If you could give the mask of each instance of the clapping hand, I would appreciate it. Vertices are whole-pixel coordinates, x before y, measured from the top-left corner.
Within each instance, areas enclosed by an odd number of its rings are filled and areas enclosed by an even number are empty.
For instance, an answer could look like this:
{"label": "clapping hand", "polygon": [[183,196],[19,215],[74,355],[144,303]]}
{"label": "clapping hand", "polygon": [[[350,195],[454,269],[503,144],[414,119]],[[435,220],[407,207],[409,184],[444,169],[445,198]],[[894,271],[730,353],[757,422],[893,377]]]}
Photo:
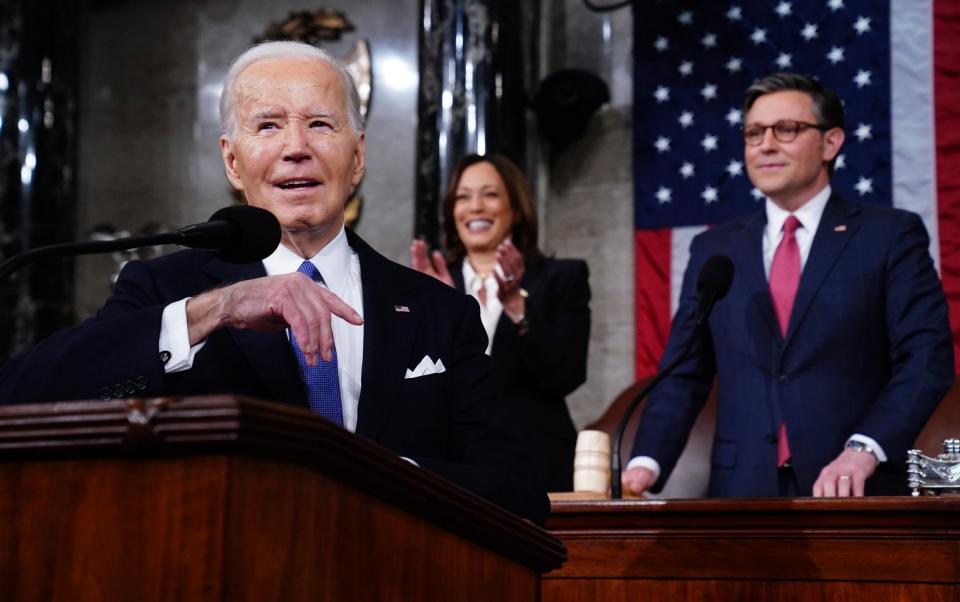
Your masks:
{"label": "clapping hand", "polygon": [[412,268],[418,271],[429,275],[443,282],[449,286],[454,287],[454,282],[448,270],[442,254],[436,250],[429,254],[427,245],[425,241],[416,238],[412,243],[410,248],[411,256],[411,264]]}

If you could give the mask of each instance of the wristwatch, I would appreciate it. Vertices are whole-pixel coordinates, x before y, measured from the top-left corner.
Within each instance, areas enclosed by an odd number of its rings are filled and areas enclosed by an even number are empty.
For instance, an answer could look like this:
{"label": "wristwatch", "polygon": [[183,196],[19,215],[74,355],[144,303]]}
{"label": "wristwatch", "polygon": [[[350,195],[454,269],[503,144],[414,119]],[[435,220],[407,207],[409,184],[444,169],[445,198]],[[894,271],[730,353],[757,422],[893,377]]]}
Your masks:
{"label": "wristwatch", "polygon": [[854,450],[854,451],[873,454],[876,457],[875,453],[871,446],[858,440],[851,439],[846,442],[845,448]]}
{"label": "wristwatch", "polygon": [[[513,322],[517,330],[518,335],[524,335],[529,330],[530,324],[524,312]],[[529,293],[522,287],[516,292],[525,300],[529,297]]]}

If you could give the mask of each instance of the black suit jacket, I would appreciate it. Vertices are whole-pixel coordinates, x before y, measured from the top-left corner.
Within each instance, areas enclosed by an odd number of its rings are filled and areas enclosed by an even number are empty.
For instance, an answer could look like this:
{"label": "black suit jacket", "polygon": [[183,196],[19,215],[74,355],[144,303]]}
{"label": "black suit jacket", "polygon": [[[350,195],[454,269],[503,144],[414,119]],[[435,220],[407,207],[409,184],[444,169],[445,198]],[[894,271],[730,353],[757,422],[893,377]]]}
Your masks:
{"label": "black suit jacket", "polygon": [[[386,260],[348,229],[348,242],[358,255],[363,286],[364,350],[356,432],[523,516],[542,522],[550,507],[526,460],[509,409],[499,394],[488,357],[484,353],[486,340],[475,301],[424,275]],[[266,276],[262,263],[236,265],[225,263],[206,252],[183,251],[162,258],[128,264],[121,273],[114,294],[94,317],[75,328],[61,331],[7,363],[0,372],[0,402],[30,402],[109,397],[237,393],[306,407],[304,385],[299,377],[297,363],[284,332],[263,333],[250,330],[225,329],[212,332],[190,370],[166,375],[157,347],[163,308],[174,301],[239,281]],[[445,373],[405,380],[406,370],[415,368],[425,355],[444,361]]]}
{"label": "black suit jacket", "polygon": [[[494,371],[511,406],[522,418],[535,462],[549,491],[572,491],[573,458],[577,434],[564,398],[585,381],[591,316],[589,306],[590,295],[588,266],[583,260],[547,258],[527,265],[521,285],[529,294],[525,303],[525,315],[529,323],[529,330],[521,336],[512,321],[504,314],[500,318],[493,337],[492,355]],[[449,266],[457,288],[465,291],[461,261]]]}

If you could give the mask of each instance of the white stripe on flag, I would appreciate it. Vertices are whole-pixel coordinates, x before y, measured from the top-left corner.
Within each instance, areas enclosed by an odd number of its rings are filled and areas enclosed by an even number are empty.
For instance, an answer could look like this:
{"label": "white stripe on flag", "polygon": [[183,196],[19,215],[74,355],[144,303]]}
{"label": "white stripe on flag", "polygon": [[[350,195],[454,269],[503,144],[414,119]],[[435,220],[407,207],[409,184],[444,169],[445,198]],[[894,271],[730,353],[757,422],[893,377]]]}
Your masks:
{"label": "white stripe on flag", "polygon": [[683,281],[683,276],[688,263],[690,246],[694,237],[700,233],[706,230],[706,226],[673,227],[671,234],[670,299],[670,309],[671,321],[678,307],[679,298]]}
{"label": "white stripe on flag", "polygon": [[938,271],[940,266],[936,177],[933,77],[933,9],[931,0],[915,0],[907,1],[891,0],[891,84],[893,205],[920,214],[930,236],[930,251]]}

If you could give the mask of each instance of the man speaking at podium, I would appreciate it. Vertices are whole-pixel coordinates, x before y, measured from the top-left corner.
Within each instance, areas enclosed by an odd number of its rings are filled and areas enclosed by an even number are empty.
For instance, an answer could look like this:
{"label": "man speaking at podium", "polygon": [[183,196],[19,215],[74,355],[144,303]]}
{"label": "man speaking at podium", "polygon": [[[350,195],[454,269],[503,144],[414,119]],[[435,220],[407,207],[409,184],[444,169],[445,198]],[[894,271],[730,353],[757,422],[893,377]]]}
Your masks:
{"label": "man speaking at podium", "polygon": [[8,363],[0,373],[0,400],[7,402],[234,393],[310,407],[315,412],[523,516],[541,522],[550,508],[543,490],[530,475],[516,434],[491,376],[486,340],[476,302],[433,279],[389,261],[344,227],[344,204],[363,175],[365,142],[357,92],[348,71],[324,51],[305,44],[273,41],[248,50],[234,62],[226,77],[220,105],[222,135],[219,141],[228,179],[250,205],[268,210],[281,222],[281,245],[261,263],[227,264],[207,252],[187,250],[154,260],[127,264],[118,280],[114,294],[93,318],[76,328],[58,333]]}
{"label": "man speaking at podium", "polygon": [[843,107],[837,95],[813,79],[783,72],[757,81],[747,90],[744,112],[745,162],[750,180],[767,198],[764,211],[703,233],[693,241],[678,310],[662,362],[667,366],[690,338],[698,300],[693,282],[707,258],[717,254],[729,257],[736,268],[729,294],[716,304],[703,335],[696,340],[690,356],[652,392],[638,428],[632,458],[622,478],[624,488],[635,493],[661,488],[681,453],[696,418],[717,378],[717,415],[709,487],[710,496],[839,496],[906,493],[905,454],[954,379],[953,353],[945,299],[928,250],[929,238],[919,217],[905,211],[846,201],[830,189],[831,168],[844,140]]}

